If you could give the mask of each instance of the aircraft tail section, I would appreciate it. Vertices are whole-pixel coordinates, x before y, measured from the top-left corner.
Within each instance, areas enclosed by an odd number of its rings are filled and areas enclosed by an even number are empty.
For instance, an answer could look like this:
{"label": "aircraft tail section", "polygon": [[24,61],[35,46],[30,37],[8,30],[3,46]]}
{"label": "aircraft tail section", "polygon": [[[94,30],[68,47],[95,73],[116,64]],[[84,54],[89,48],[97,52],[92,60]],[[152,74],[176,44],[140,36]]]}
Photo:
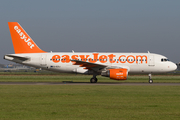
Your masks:
{"label": "aircraft tail section", "polygon": [[45,53],[45,51],[41,50],[36,44],[30,37],[26,32],[20,25],[19,23],[15,22],[8,22],[10,32],[14,48],[15,54],[24,53]]}

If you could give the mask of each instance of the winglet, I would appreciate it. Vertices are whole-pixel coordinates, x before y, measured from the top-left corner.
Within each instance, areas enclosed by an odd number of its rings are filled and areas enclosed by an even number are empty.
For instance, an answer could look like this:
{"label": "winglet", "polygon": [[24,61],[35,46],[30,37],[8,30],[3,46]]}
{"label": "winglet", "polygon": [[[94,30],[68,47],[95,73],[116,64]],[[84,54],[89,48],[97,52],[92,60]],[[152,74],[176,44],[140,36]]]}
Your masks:
{"label": "winglet", "polygon": [[41,50],[36,44],[30,37],[26,32],[20,25],[19,23],[15,22],[8,22],[10,32],[14,48],[15,54],[24,53],[45,53],[45,51]]}

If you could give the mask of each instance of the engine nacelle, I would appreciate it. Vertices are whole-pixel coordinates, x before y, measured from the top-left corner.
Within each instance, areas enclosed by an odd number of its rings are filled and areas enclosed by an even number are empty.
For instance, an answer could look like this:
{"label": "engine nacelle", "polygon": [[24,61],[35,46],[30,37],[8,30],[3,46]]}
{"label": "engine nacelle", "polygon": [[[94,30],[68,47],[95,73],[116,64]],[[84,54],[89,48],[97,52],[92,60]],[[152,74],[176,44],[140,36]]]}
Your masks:
{"label": "engine nacelle", "polygon": [[109,69],[106,71],[102,71],[101,75],[106,77],[110,77],[110,79],[119,80],[126,80],[128,76],[128,70],[126,69],[120,68],[122,69]]}

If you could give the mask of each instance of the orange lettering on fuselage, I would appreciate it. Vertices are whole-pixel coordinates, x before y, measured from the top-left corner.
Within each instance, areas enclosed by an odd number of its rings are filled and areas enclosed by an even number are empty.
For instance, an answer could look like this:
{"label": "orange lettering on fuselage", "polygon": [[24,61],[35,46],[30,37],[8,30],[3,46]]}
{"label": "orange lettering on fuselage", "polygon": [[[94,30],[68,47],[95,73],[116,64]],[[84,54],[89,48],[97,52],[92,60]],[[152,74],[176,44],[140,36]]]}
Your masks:
{"label": "orange lettering on fuselage", "polygon": [[[130,63],[134,63],[135,57],[131,55],[130,55],[128,56],[127,57],[127,62]],[[133,58],[131,62],[129,58],[130,57],[132,57]]]}
{"label": "orange lettering on fuselage", "polygon": [[58,55],[54,55],[52,58],[52,60],[55,64],[56,63],[60,62],[60,56]]}
{"label": "orange lettering on fuselage", "polygon": [[102,55],[99,57],[99,61],[102,63],[106,63],[107,61],[107,56],[106,55]]}
{"label": "orange lettering on fuselage", "polygon": [[73,55],[70,57],[74,60],[78,60],[78,55]]}
{"label": "orange lettering on fuselage", "polygon": [[61,62],[64,63],[69,63],[70,62],[69,55],[63,55],[62,58]]}
{"label": "orange lettering on fuselage", "polygon": [[93,63],[97,62],[98,58],[98,54],[100,53],[93,53],[94,57],[95,58],[90,58],[89,59],[88,58],[89,62]]}
{"label": "orange lettering on fuselage", "polygon": [[136,63],[138,63],[137,59],[140,57],[141,59],[140,58],[142,64],[143,61],[143,58],[144,56],[147,64],[147,56],[146,55],[140,56],[142,55],[137,55],[136,58]]}
{"label": "orange lettering on fuselage", "polygon": [[[52,57],[52,61],[55,63],[61,62],[60,61],[60,59],[62,63],[69,63],[70,61],[70,57],[73,60],[88,61],[86,62],[96,63],[98,61],[101,63],[106,63],[109,59],[109,63],[115,63],[115,62],[118,63],[118,59],[120,63],[126,63],[126,62],[131,64],[136,62],[137,64],[139,60],[140,62],[141,60],[141,64],[142,64],[144,60],[147,65],[147,61],[148,59],[146,55],[127,55],[129,56],[123,55],[119,56],[119,59],[116,58],[116,55],[112,54],[106,55],[97,56],[100,54],[98,53],[93,53],[92,56],[93,54],[92,58],[88,58],[91,56],[89,55],[71,55],[73,56],[68,55],[64,55],[60,56],[61,55],[55,55]],[[117,59],[117,62],[116,61]]]}
{"label": "orange lettering on fuselage", "polygon": [[120,58],[123,57],[127,57],[125,55],[121,55],[119,58],[119,60],[121,63],[125,63],[127,61],[125,60]]}
{"label": "orange lettering on fuselage", "polygon": [[109,55],[108,55],[110,62],[110,63],[114,63],[115,61],[114,62],[113,57],[116,57],[116,55],[111,54]]}
{"label": "orange lettering on fuselage", "polygon": [[85,55],[79,55],[79,56],[81,59],[81,61],[87,61],[87,60],[90,55],[86,55],[86,58]]}

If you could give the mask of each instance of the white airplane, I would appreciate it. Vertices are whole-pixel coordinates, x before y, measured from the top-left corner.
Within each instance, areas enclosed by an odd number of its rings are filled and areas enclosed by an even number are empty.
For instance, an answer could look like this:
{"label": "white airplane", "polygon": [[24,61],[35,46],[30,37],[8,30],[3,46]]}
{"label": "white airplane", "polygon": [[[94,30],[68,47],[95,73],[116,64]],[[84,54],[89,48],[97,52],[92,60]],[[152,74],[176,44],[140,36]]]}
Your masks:
{"label": "white airplane", "polygon": [[149,74],[149,83],[153,83],[151,76],[152,73],[161,73],[173,71],[177,68],[176,64],[170,61],[164,56],[157,54],[149,53],[151,52],[145,53],[102,53],[96,52],[92,53],[84,52],[46,52],[40,49],[25,31],[17,22],[8,22],[14,48],[15,54],[8,54],[4,56],[4,59],[25,65],[52,71],[61,72],[80,73],[87,74],[91,74],[94,76],[90,80],[91,83],[95,83],[99,80],[95,76],[100,75],[107,77],[110,77],[110,79],[119,80],[126,80],[128,76],[128,73],[145,73]]}

